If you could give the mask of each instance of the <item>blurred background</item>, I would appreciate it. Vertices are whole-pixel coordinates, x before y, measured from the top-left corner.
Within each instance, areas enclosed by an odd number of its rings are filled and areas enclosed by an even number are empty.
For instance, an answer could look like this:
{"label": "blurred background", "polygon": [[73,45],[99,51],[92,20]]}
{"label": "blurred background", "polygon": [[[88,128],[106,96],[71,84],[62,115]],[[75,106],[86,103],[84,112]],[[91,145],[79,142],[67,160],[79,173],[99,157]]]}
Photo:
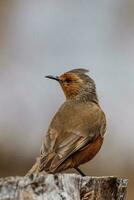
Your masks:
{"label": "blurred background", "polygon": [[80,167],[87,175],[102,176],[115,175],[121,177],[129,178],[129,186],[128,199],[133,200],[134,194],[134,156],[133,158],[134,150],[134,0],[96,0],[92,1],[82,0],[56,0],[18,0],[0,0],[0,176],[23,175],[29,170],[39,152],[41,144],[41,139],[46,132],[51,119],[65,98],[59,86],[56,82],[45,79],[44,76],[48,74],[58,75],[66,71],[79,67],[90,69],[90,75],[96,82],[100,103],[107,116],[108,126],[104,144],[99,153],[92,161]]}

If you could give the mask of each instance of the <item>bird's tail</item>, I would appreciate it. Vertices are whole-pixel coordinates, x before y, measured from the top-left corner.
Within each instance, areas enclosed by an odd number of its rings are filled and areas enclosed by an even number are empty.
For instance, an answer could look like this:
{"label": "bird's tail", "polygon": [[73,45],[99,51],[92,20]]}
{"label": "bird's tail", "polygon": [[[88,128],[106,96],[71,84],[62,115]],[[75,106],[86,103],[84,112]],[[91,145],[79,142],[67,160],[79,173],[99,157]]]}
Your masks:
{"label": "bird's tail", "polygon": [[[33,174],[39,174],[40,172],[39,168],[40,160],[41,159],[37,158],[35,163],[32,167],[27,173],[25,176],[29,176]],[[42,172],[44,175],[47,174],[45,171]]]}

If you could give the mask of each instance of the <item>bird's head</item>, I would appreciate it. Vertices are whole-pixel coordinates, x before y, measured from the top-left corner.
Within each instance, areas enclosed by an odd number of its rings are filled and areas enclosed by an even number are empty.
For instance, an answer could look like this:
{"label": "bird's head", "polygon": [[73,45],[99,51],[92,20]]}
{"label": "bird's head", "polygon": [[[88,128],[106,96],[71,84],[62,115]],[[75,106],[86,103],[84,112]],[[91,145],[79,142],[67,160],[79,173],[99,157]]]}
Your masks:
{"label": "bird's head", "polygon": [[62,88],[67,99],[72,99],[76,98],[78,99],[79,97],[83,98],[87,97],[88,99],[92,94],[92,96],[95,95],[97,100],[97,98],[95,84],[93,80],[87,75],[85,74],[89,71],[85,69],[76,69],[69,71],[59,76],[53,77],[55,76],[46,76],[46,78],[54,79],[55,80],[59,82]]}

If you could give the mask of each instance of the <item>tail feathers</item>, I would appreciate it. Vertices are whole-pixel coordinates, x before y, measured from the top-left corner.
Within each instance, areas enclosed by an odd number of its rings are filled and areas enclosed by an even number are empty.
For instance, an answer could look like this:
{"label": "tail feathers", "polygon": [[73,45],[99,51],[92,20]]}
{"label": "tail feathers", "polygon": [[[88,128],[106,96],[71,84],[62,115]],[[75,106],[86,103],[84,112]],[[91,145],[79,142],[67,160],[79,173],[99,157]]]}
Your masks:
{"label": "tail feathers", "polygon": [[50,172],[50,170],[52,162],[54,159],[56,155],[56,154],[57,153],[53,152],[51,153],[50,153],[46,156],[42,156],[40,160],[40,164],[39,169],[40,172],[44,170],[47,172]]}
{"label": "tail feathers", "polygon": [[50,154],[43,156],[45,155],[41,155],[41,157],[37,158],[36,162],[28,172],[26,175],[26,176],[30,176],[32,174],[37,174],[41,173],[46,174],[49,172],[49,173],[53,172],[51,171],[51,167],[55,158],[56,158],[56,153],[54,152],[53,152],[49,153]]}
{"label": "tail feathers", "polygon": [[[29,176],[33,174],[39,174],[40,172],[39,168],[40,164],[40,158],[38,158],[37,157],[36,162],[32,167],[27,173],[25,176]],[[43,173],[43,174],[47,174],[44,170]]]}

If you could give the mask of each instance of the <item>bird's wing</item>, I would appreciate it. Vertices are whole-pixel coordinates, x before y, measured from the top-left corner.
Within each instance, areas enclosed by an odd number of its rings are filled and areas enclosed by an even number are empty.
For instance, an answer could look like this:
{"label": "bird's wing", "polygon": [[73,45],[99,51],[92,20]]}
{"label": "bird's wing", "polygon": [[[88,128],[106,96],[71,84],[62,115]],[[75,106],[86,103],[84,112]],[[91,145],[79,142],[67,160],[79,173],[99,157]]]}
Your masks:
{"label": "bird's wing", "polygon": [[[44,168],[47,171],[53,172],[56,168],[58,168],[61,163],[62,163],[72,154],[83,147],[93,139],[91,137],[87,137],[81,136],[71,132],[72,133],[67,132],[66,135],[68,135],[68,137],[63,139],[65,140],[60,144],[59,144],[58,148],[57,148],[51,152],[48,153],[47,151],[47,147],[43,145],[46,148],[41,150],[40,168],[41,172]],[[48,143],[51,139],[47,137],[47,144],[51,145],[49,144],[52,142]]]}

